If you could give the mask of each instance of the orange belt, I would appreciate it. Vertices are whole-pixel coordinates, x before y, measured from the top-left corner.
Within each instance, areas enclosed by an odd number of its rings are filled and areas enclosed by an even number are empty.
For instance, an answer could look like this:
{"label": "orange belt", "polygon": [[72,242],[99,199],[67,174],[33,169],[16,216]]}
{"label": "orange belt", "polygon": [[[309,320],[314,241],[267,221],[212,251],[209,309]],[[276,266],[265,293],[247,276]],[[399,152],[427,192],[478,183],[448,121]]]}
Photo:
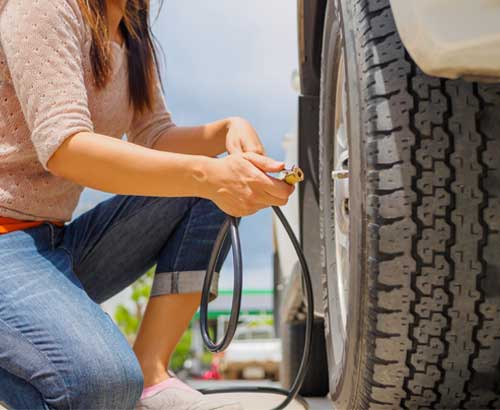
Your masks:
{"label": "orange belt", "polygon": [[[46,221],[27,221],[4,217],[0,217],[0,234],[3,234],[16,231],[18,230],[22,230],[38,226],[44,223]],[[64,222],[55,221],[51,222],[59,226],[63,226]]]}

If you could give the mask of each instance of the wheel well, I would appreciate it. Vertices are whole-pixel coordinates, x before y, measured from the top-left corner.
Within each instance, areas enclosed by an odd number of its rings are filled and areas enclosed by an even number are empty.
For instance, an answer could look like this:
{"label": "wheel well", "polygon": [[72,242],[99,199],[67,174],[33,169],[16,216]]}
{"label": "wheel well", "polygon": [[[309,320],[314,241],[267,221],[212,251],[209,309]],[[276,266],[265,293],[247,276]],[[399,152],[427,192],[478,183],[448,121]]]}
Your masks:
{"label": "wheel well", "polygon": [[307,96],[319,96],[320,88],[321,66],[321,59],[323,36],[327,0],[299,0],[298,5],[299,25],[298,29],[299,37],[299,56],[301,89],[301,94]]}
{"label": "wheel well", "polygon": [[298,136],[298,160],[305,174],[305,180],[299,186],[300,241],[312,275],[315,303],[315,311],[318,316],[323,314],[321,299],[322,292],[320,254],[319,219],[318,153],[319,147],[319,102],[321,71],[321,61],[324,25],[327,0],[299,0],[299,45],[301,88],[298,107],[299,113]]}

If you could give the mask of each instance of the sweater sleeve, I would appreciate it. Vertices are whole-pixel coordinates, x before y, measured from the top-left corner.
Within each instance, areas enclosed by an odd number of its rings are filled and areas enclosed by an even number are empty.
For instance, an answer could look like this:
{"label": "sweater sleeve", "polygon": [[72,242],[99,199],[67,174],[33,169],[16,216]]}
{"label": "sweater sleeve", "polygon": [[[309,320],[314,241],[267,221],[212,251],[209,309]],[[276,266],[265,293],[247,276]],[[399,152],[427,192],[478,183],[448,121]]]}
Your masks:
{"label": "sweater sleeve", "polygon": [[154,101],[152,110],[146,111],[142,113],[135,114],[130,129],[127,134],[128,141],[150,148],[152,148],[159,137],[169,128],[175,126],[172,120],[171,115],[166,104],[160,81],[157,78],[155,85],[155,90]]}
{"label": "sweater sleeve", "polygon": [[15,91],[31,134],[31,138],[40,163],[47,170],[47,163],[51,156],[68,137],[78,132],[94,130],[88,105],[82,60],[82,50],[84,27],[77,0],[7,0],[0,12],[0,39],[5,55]]}

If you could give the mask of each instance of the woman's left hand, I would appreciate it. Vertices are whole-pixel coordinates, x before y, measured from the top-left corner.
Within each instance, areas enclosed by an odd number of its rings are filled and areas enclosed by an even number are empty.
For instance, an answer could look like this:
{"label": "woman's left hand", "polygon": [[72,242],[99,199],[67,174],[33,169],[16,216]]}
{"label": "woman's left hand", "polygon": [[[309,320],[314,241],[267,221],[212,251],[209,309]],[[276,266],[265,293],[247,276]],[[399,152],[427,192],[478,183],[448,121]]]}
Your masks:
{"label": "woman's left hand", "polygon": [[255,130],[247,120],[239,117],[233,117],[228,119],[226,139],[226,149],[229,154],[243,153],[248,152],[253,152],[258,154],[265,155],[265,150]]}

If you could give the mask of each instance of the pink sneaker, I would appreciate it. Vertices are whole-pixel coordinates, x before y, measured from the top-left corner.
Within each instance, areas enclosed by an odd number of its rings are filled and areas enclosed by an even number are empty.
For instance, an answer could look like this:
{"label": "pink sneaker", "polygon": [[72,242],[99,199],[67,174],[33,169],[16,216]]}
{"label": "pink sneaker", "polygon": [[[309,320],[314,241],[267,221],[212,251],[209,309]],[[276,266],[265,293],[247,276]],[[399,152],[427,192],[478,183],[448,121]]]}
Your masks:
{"label": "pink sneaker", "polygon": [[136,410],[241,410],[243,409],[240,403],[234,401],[221,399],[205,395],[193,389],[178,379],[172,377],[157,385],[144,389],[143,395],[136,405]]}

